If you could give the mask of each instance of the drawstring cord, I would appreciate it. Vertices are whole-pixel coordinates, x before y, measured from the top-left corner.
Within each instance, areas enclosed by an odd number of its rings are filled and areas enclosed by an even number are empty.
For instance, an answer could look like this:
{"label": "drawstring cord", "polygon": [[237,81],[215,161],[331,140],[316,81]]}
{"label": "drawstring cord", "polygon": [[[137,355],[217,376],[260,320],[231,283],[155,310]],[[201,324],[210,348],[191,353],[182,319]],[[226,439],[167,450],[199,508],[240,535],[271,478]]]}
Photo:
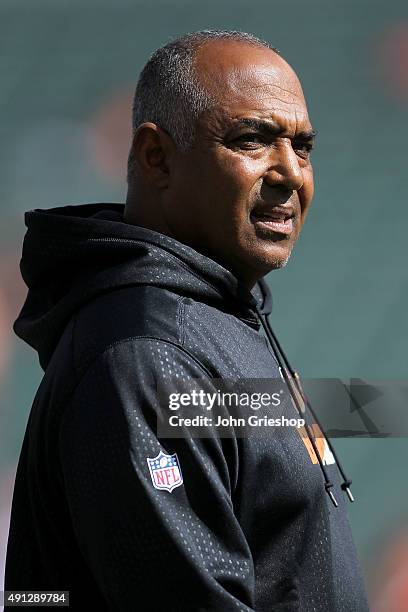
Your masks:
{"label": "drawstring cord", "polygon": [[[307,406],[316,423],[324,434],[324,430],[302,387],[300,376],[291,366],[288,359],[273,330],[267,317],[265,317],[265,321],[280,355],[281,355],[291,375],[295,380],[300,394],[304,402]],[[352,482],[346,475],[335,450],[329,438],[327,436],[326,438],[329,448],[334,458],[343,481],[341,485],[342,490],[346,492],[348,497],[351,502],[354,502],[354,498],[350,488]]]}
{"label": "drawstring cord", "polygon": [[[267,315],[263,316],[260,309],[256,308],[259,319],[278,361],[281,370],[288,385],[290,393],[296,408],[299,414],[305,414],[305,406],[307,406],[316,423],[324,434],[324,431],[306,395],[303,390],[299,374],[292,368],[283,350],[272,329]],[[325,482],[325,489],[335,507],[339,507],[332,490],[333,484],[330,479],[324,465],[315,441],[315,436],[305,417],[305,427],[308,438],[312,446],[320,466]],[[339,471],[343,480],[341,487],[347,494],[350,501],[353,502],[354,498],[350,489],[352,482],[346,475],[334,449],[329,439],[325,437],[327,441],[329,448],[334,458]]]}

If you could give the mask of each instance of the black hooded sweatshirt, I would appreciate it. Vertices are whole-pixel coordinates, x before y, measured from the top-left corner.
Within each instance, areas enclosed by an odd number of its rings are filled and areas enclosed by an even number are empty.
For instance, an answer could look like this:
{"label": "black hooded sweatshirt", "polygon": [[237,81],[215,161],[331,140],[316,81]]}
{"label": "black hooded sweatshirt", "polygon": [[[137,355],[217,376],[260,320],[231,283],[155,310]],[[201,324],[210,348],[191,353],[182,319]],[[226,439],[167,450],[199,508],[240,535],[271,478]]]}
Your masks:
{"label": "black hooded sweatshirt", "polygon": [[[156,431],[157,387],[162,378],[206,379],[268,379],[282,376],[281,362],[271,334],[262,333],[271,298],[262,283],[249,293],[229,271],[189,247],[156,232],[124,223],[122,204],[90,204],[27,212],[21,272],[30,291],[13,330],[37,351],[44,374],[31,409],[17,470],[7,554],[5,588],[9,590],[69,590],[71,610],[155,611],[362,612],[368,610],[362,578],[347,518],[338,468],[328,448],[323,461],[312,463],[313,451],[295,428],[263,428],[254,435],[221,437],[212,429],[206,437],[158,438]],[[159,472],[163,458],[173,477],[173,489]],[[329,484],[339,506],[335,508],[326,490]],[[288,414],[296,414],[293,402],[288,402]]]}

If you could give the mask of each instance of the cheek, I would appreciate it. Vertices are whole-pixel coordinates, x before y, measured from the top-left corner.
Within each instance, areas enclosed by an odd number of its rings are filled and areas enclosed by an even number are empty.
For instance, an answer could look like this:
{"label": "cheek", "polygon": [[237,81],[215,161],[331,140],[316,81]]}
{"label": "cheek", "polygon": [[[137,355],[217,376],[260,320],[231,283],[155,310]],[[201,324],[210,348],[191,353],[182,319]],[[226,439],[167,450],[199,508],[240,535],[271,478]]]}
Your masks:
{"label": "cheek", "polygon": [[311,165],[303,170],[304,183],[302,187],[299,191],[299,198],[301,207],[301,211],[302,223],[305,218],[313,198],[314,191],[314,187],[313,170]]}
{"label": "cheek", "polygon": [[263,164],[256,160],[232,154],[223,156],[218,165],[219,171],[219,176],[223,186],[222,190],[226,196],[228,193],[231,204],[235,203],[242,206],[243,202],[248,203],[252,194],[260,189],[260,178],[263,172]]}

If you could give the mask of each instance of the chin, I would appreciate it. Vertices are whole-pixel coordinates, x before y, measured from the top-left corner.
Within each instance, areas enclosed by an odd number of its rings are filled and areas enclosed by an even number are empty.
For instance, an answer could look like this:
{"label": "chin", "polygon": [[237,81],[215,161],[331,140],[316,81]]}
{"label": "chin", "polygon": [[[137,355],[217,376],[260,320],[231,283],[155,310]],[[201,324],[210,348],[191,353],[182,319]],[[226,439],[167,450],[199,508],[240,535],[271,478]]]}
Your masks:
{"label": "chin", "polygon": [[290,258],[290,255],[285,258],[277,258],[273,260],[269,260],[268,264],[264,266],[263,267],[263,275],[267,274],[272,271],[284,268],[287,264]]}
{"label": "chin", "polygon": [[290,256],[289,254],[285,259],[280,259],[273,262],[271,269],[277,269],[284,268],[287,264],[289,262]]}
{"label": "chin", "polygon": [[269,249],[260,256],[257,263],[258,267],[265,270],[264,274],[276,269],[280,269],[285,267],[290,259],[291,253],[291,249],[283,248],[272,249],[272,253],[270,249]]}
{"label": "chin", "polygon": [[285,267],[290,259],[290,253],[285,257],[279,256],[272,258],[269,254],[269,257],[260,259],[261,258],[254,259],[253,257],[249,262],[248,259],[245,268],[248,274],[243,274],[243,267],[238,274],[238,277],[240,277],[250,281],[252,286],[258,280],[274,270],[277,270]]}

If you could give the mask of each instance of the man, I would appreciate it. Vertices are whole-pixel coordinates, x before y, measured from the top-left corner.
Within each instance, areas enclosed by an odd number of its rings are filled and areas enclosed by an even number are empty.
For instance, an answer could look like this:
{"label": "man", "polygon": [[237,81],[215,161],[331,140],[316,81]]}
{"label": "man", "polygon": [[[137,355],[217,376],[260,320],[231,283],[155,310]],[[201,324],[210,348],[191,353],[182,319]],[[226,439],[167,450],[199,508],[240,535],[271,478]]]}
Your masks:
{"label": "man", "polygon": [[314,136],[301,87],[293,70],[274,48],[248,34],[205,31],[185,36],[156,51],[143,70],[136,91],[133,114],[134,134],[129,160],[127,207],[110,203],[29,211],[21,269],[30,291],[14,331],[37,350],[45,374],[33,404],[20,458],[14,496],[6,572],[6,589],[69,590],[71,608],[109,610],[222,610],[361,612],[368,608],[345,511],[344,492],[351,482],[340,483],[336,463],[326,440],[312,435],[318,430],[307,427],[305,438],[294,427],[283,433],[276,428],[257,434],[220,436],[214,427],[204,425],[203,437],[195,437],[187,427],[179,437],[158,435],[159,387],[163,382],[200,380],[214,390],[214,379],[284,379],[292,394],[283,406],[288,416],[302,415],[302,393],[266,319],[270,300],[261,277],[286,263],[303,224],[313,196],[313,177],[310,156]]}

